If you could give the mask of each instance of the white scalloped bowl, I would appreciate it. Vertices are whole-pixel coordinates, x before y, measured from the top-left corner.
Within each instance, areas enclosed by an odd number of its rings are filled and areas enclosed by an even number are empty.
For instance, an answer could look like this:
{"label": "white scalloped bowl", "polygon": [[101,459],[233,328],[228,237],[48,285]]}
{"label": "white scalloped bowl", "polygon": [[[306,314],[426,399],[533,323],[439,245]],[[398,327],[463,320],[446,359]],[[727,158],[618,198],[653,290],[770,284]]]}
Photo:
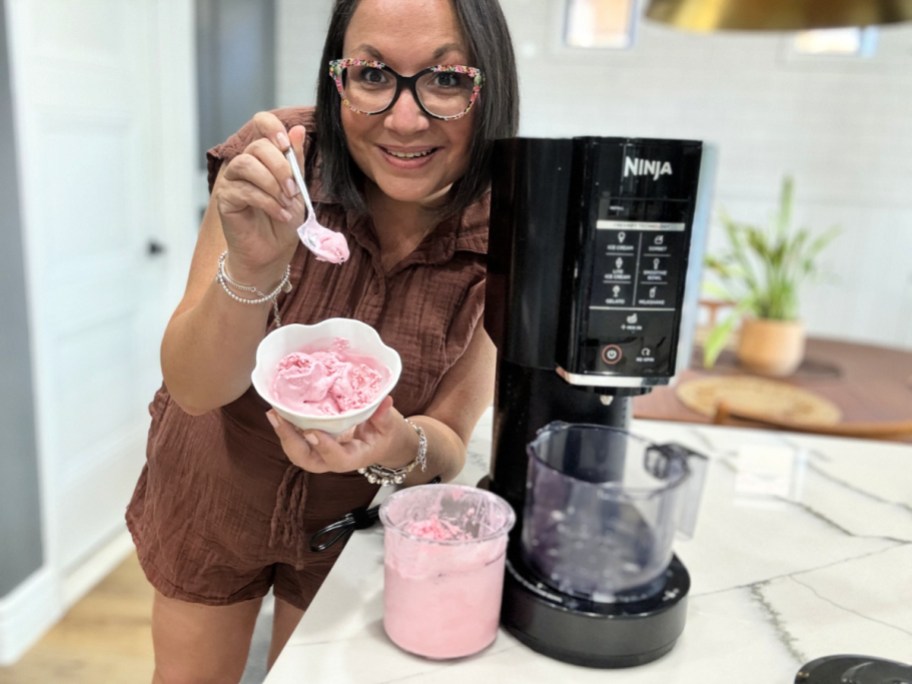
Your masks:
{"label": "white scalloped bowl", "polygon": [[[281,416],[299,428],[307,430],[321,430],[333,435],[339,435],[368,419],[397,383],[401,373],[401,359],[398,353],[383,342],[374,328],[358,320],[342,318],[332,318],[313,325],[293,324],[281,326],[268,334],[259,344],[256,355],[256,364],[251,376],[254,388]],[[350,344],[348,350],[353,354],[368,356],[375,359],[389,370],[389,377],[386,384],[374,401],[364,407],[331,416],[317,416],[298,413],[281,404],[273,398],[271,391],[272,380],[279,361],[288,354],[303,349],[330,345],[337,338],[343,338]]]}

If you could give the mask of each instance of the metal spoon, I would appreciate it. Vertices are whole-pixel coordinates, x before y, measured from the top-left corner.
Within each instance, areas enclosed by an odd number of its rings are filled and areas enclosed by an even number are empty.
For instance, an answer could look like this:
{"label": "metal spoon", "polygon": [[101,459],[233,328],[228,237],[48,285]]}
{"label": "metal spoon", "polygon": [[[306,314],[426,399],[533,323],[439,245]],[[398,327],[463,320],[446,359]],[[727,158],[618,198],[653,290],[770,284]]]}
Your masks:
{"label": "metal spoon", "polygon": [[346,239],[343,235],[320,224],[317,219],[311,200],[293,149],[289,147],[285,154],[290,164],[295,179],[303,197],[307,211],[307,215],[304,222],[297,230],[299,237],[304,245],[315,255],[318,260],[339,264],[347,260],[350,254]]}

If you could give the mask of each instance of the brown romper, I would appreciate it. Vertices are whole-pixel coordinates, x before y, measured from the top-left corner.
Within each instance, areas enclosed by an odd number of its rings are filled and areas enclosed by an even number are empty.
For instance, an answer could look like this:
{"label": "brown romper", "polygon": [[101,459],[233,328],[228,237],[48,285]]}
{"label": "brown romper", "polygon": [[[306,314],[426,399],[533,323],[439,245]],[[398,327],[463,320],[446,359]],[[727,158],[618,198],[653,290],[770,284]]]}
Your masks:
{"label": "brown romper", "polygon": [[[273,585],[275,596],[305,610],[343,547],[340,543],[323,552],[310,552],[307,541],[314,531],[369,503],[378,489],[358,473],[312,474],[290,464],[264,414],[270,407],[251,389],[231,404],[195,417],[182,412],[163,385],[153,399],[146,461],[125,516],[142,566],[151,584],[167,597],[218,606],[264,596]],[[307,180],[321,222],[345,233],[352,251],[349,261],[340,266],[317,261],[300,245],[291,263],[292,292],[279,300],[282,323],[313,323],[331,317],[355,317],[375,327],[386,344],[396,349],[403,359],[402,375],[392,394],[396,408],[405,416],[423,413],[430,402],[442,377],[465,351],[482,316],[487,243],[488,197],[456,218],[439,224],[412,254],[385,273],[381,267],[379,247],[369,218],[360,218],[321,197],[318,179]],[[242,151],[252,139],[251,123],[209,152],[210,190],[220,165]],[[313,109],[295,108],[276,111],[287,126],[304,123],[310,143],[314,134]]]}

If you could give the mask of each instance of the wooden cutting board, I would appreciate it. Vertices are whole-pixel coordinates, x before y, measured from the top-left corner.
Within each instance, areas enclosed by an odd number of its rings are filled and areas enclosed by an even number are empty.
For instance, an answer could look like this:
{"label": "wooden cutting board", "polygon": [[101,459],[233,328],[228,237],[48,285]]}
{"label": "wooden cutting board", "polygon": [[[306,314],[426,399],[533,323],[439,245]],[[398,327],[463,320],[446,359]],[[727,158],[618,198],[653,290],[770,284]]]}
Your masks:
{"label": "wooden cutting board", "polygon": [[689,408],[711,418],[715,415],[717,406],[721,401],[733,410],[742,409],[750,413],[767,416],[771,419],[816,425],[834,425],[840,420],[842,413],[838,406],[826,399],[806,390],[798,388],[783,382],[751,376],[727,376],[695,379],[680,383],[676,388],[676,396]]}

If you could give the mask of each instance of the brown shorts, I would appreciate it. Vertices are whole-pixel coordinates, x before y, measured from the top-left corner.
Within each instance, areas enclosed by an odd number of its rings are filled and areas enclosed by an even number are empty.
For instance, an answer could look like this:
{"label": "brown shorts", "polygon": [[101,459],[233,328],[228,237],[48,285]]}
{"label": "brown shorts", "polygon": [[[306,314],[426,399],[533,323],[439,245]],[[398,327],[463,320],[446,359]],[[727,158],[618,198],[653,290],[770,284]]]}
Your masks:
{"label": "brown shorts", "polygon": [[166,597],[211,605],[225,605],[264,596],[272,586],[276,597],[305,610],[345,545],[341,542],[322,552],[309,551],[310,535],[354,509],[368,505],[378,490],[357,473],[312,475],[289,463],[264,415],[269,407],[250,391],[226,408],[195,417],[182,412],[164,388],[157,393],[150,408],[152,416],[146,461],[125,517],[137,549],[139,560],[150,583]]}

